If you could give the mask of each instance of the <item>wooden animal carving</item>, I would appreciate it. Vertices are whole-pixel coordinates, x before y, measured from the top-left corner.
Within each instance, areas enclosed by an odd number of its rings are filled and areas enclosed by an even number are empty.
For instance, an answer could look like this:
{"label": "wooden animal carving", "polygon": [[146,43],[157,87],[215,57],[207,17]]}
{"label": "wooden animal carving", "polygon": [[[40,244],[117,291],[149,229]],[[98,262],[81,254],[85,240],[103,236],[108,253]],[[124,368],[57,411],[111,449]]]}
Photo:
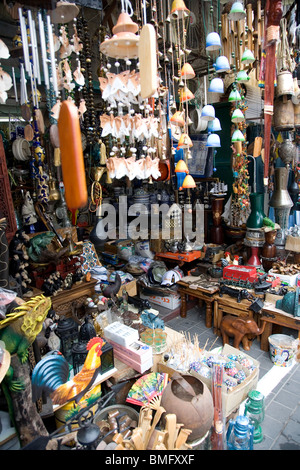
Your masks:
{"label": "wooden animal carving", "polygon": [[263,333],[266,323],[264,321],[260,329],[254,319],[248,317],[244,317],[231,315],[225,315],[221,322],[220,328],[223,340],[223,344],[229,343],[229,338],[233,338],[233,346],[238,350],[241,342],[242,342],[243,347],[246,351],[250,350],[251,342],[255,337],[260,335]]}

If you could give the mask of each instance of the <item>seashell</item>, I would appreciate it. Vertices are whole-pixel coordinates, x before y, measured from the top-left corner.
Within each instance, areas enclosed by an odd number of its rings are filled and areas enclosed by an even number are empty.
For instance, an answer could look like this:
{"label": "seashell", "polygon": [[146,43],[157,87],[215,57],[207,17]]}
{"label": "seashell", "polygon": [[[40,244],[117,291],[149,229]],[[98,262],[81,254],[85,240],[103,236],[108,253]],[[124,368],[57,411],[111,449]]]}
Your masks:
{"label": "seashell", "polygon": [[0,39],[0,58],[3,59],[8,59],[10,56],[9,50],[8,48],[2,39]]}

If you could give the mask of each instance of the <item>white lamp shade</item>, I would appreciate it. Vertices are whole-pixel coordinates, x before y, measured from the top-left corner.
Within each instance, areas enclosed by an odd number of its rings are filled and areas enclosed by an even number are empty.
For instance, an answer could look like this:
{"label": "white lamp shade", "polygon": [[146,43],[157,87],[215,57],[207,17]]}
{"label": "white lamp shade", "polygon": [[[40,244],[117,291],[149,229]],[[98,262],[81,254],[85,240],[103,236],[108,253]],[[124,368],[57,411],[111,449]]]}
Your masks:
{"label": "white lamp shade", "polygon": [[201,118],[204,120],[210,121],[215,119],[215,110],[213,106],[211,105],[205,105],[202,109],[201,114]]}
{"label": "white lamp shade", "polygon": [[212,32],[208,34],[206,38],[206,50],[209,51],[213,51],[218,50],[222,47],[221,42],[221,40],[219,34],[215,32]]}
{"label": "white lamp shade", "polygon": [[212,133],[213,134],[209,134],[207,140],[206,147],[221,147],[220,140],[220,139],[219,135]]}
{"label": "white lamp shade", "polygon": [[222,130],[220,122],[221,121],[217,118],[213,119],[215,120],[209,121],[207,127],[208,131],[213,132],[217,132]]}
{"label": "white lamp shade", "polygon": [[224,83],[222,79],[220,78],[213,78],[210,83],[208,90],[208,92],[220,93],[224,93]]}

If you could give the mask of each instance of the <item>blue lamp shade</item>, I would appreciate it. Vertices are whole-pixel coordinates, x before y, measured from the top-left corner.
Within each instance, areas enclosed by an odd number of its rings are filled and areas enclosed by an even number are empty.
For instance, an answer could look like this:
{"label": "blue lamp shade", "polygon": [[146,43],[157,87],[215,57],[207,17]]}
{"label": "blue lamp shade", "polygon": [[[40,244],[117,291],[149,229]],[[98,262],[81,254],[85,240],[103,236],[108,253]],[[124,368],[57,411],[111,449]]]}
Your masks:
{"label": "blue lamp shade", "polygon": [[243,122],[245,119],[243,112],[239,109],[238,108],[234,110],[232,114],[231,121],[236,123]]}
{"label": "blue lamp shade", "polygon": [[216,118],[213,120],[208,122],[207,128],[209,132],[217,132],[222,130],[220,122],[221,121],[217,118]]}
{"label": "blue lamp shade", "polygon": [[213,51],[218,50],[222,47],[221,42],[221,40],[219,34],[215,32],[212,32],[208,34],[206,38],[206,50],[209,51]]}
{"label": "blue lamp shade", "polygon": [[228,60],[226,56],[220,56],[216,59],[216,63],[214,65],[215,69],[217,73],[221,73],[226,72],[230,70],[230,65]]}
{"label": "blue lamp shade", "polygon": [[208,90],[208,92],[220,93],[224,93],[224,83],[222,79],[220,78],[213,78],[210,83]]}
{"label": "blue lamp shade", "polygon": [[202,119],[207,121],[211,121],[215,119],[215,110],[213,106],[211,105],[205,105],[202,109],[201,113],[201,117]]}
{"label": "blue lamp shade", "polygon": [[254,62],[255,60],[255,58],[251,50],[247,49],[243,52],[243,53],[241,61],[244,64],[250,64]]}
{"label": "blue lamp shade", "polygon": [[241,96],[238,90],[237,89],[233,89],[230,93],[228,100],[230,102],[236,101],[240,101],[241,100]]}
{"label": "blue lamp shade", "polygon": [[234,2],[228,15],[228,19],[230,20],[237,21],[244,19],[245,19],[246,15],[246,11],[245,11],[242,3],[240,2]]}
{"label": "blue lamp shade", "polygon": [[245,138],[243,134],[240,130],[235,130],[232,135],[231,141],[233,142],[231,143],[238,142],[244,142],[245,140]]}
{"label": "blue lamp shade", "polygon": [[220,140],[220,139],[219,135],[212,133],[213,134],[209,134],[207,140],[206,147],[221,147]]}
{"label": "blue lamp shade", "polygon": [[245,70],[242,70],[238,72],[236,77],[236,81],[239,82],[247,82],[251,79],[250,78]]}

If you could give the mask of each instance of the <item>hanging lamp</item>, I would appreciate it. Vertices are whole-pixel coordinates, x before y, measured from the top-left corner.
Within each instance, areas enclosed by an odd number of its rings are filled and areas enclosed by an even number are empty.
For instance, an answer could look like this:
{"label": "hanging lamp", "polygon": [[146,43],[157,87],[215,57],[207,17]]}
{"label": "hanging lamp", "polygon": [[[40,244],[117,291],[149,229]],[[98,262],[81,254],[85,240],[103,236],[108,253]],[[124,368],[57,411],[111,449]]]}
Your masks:
{"label": "hanging lamp", "polygon": [[184,114],[182,111],[177,111],[174,113],[175,114],[171,116],[170,121],[172,124],[183,127],[185,125]]}
{"label": "hanging lamp", "polygon": [[242,3],[240,2],[234,2],[228,15],[228,19],[230,20],[237,21],[244,19],[245,19],[246,15],[246,11],[245,11]]}
{"label": "hanging lamp", "polygon": [[206,38],[206,50],[209,51],[214,51],[218,50],[222,48],[221,41],[219,34],[216,32],[212,32],[208,34]]}
{"label": "hanging lamp", "polygon": [[183,182],[182,187],[184,189],[191,189],[196,187],[196,185],[195,181],[192,176],[188,174],[185,178]]}
{"label": "hanging lamp", "polygon": [[221,147],[220,140],[220,139],[219,135],[212,133],[213,134],[209,134],[207,140],[206,147]]}
{"label": "hanging lamp", "polygon": [[217,118],[213,119],[215,120],[209,121],[207,127],[208,131],[213,132],[217,132],[222,130],[220,122],[221,121]]}
{"label": "hanging lamp", "polygon": [[218,56],[214,65],[215,69],[217,73],[221,73],[226,72],[230,70],[230,65],[228,60],[226,56]]}
{"label": "hanging lamp", "polygon": [[239,142],[244,142],[245,140],[245,138],[242,132],[238,129],[234,131],[232,135],[231,141],[232,143]]}
{"label": "hanging lamp", "polygon": [[179,92],[179,100],[181,103],[186,102],[191,100],[195,97],[193,93],[189,90],[187,86],[184,86]]}
{"label": "hanging lamp", "polygon": [[224,93],[224,83],[222,79],[220,78],[213,78],[210,83],[208,90],[208,92],[219,93]]}
{"label": "hanging lamp", "polygon": [[232,89],[232,90],[229,95],[228,101],[231,102],[237,101],[241,101],[241,96],[238,90],[236,89]]}
{"label": "hanging lamp", "polygon": [[180,138],[178,142],[177,148],[190,148],[194,145],[193,144],[188,134],[184,133],[183,133]]}
{"label": "hanging lamp", "polygon": [[195,73],[193,68],[188,62],[184,64],[181,70],[181,77],[187,79],[185,80],[191,79],[195,77]]}
{"label": "hanging lamp", "polygon": [[183,0],[174,0],[171,6],[171,11],[170,13],[173,18],[177,18],[177,17],[181,19],[182,18],[189,16],[190,12],[190,11],[186,6]]}
{"label": "hanging lamp", "polygon": [[201,113],[201,117],[203,120],[210,121],[215,119],[215,110],[213,106],[211,105],[205,105],[202,109]]}
{"label": "hanging lamp", "polygon": [[246,65],[253,63],[255,60],[255,58],[251,50],[249,49],[247,49],[243,52],[241,62]]}
{"label": "hanging lamp", "polygon": [[234,110],[232,114],[231,121],[236,123],[243,122],[245,119],[245,117],[242,111],[238,108]]}
{"label": "hanging lamp", "polygon": [[184,160],[180,159],[177,163],[175,168],[175,172],[178,173],[184,173],[188,174],[189,172],[189,170]]}
{"label": "hanging lamp", "polygon": [[242,83],[240,82],[244,83],[242,82],[247,82],[251,79],[250,78],[245,70],[242,70],[238,72],[236,77],[236,81]]}

